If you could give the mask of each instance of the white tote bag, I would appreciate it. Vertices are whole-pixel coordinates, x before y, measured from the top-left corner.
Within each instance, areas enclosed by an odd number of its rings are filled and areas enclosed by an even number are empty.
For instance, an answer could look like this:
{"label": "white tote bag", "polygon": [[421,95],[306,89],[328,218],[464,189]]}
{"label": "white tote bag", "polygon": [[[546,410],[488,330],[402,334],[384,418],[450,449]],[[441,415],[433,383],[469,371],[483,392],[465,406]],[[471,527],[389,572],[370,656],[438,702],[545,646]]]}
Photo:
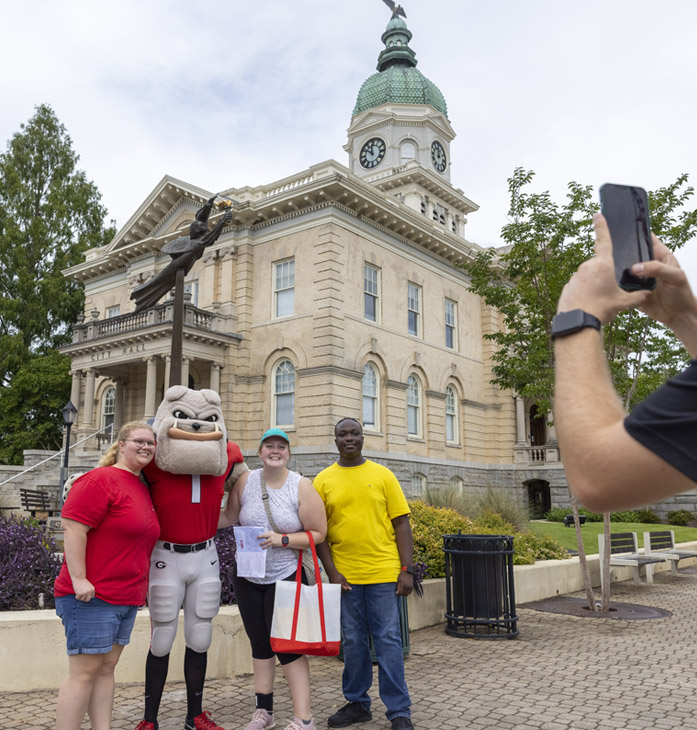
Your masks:
{"label": "white tote bag", "polygon": [[327,656],[337,656],[340,649],[340,620],[341,588],[339,584],[322,583],[319,577],[319,566],[315,547],[311,533],[307,532],[309,539],[317,580],[314,586],[305,585],[301,583],[302,565],[302,550],[299,555],[296,581],[277,581],[275,585],[275,594],[271,633],[271,646],[274,652]]}

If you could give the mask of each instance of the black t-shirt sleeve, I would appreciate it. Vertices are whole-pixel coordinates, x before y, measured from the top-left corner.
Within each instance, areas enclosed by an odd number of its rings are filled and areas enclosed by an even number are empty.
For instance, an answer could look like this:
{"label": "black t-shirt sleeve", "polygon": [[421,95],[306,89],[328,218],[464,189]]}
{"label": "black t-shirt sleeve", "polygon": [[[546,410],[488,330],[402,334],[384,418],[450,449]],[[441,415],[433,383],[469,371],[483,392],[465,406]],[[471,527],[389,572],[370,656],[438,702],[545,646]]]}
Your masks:
{"label": "black t-shirt sleeve", "polygon": [[687,369],[673,378],[635,407],[625,419],[625,427],[628,433],[643,445],[697,483],[697,360],[693,360]]}

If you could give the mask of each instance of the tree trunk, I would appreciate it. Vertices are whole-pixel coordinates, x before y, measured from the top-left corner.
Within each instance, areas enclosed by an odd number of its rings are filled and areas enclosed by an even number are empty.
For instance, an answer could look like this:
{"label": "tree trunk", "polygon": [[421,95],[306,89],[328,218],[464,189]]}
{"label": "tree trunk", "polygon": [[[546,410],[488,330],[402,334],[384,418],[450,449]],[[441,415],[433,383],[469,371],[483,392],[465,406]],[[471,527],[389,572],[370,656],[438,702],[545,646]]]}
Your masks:
{"label": "tree trunk", "polygon": [[569,492],[571,504],[571,508],[574,519],[574,524],[576,533],[580,567],[582,572],[584,587],[589,604],[589,610],[596,612],[598,608],[590,579],[586,558],[585,549],[582,536],[577,501],[570,487]]}
{"label": "tree trunk", "polygon": [[610,570],[610,566],[611,552],[610,547],[611,543],[610,516],[610,512],[603,513],[604,534],[603,538],[605,547],[603,558],[601,588],[601,611],[609,611],[610,607],[610,595],[611,591]]}

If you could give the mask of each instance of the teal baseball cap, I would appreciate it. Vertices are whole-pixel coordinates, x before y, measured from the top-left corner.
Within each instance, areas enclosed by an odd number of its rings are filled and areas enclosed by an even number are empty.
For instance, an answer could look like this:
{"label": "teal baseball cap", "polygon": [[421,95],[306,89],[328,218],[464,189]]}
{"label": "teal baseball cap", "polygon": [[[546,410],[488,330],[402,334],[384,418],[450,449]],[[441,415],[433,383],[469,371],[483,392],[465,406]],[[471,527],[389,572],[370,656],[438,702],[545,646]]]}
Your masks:
{"label": "teal baseball cap", "polygon": [[285,432],[279,428],[275,427],[267,430],[262,436],[260,442],[259,446],[267,439],[271,437],[278,437],[284,439],[289,445],[289,438]]}

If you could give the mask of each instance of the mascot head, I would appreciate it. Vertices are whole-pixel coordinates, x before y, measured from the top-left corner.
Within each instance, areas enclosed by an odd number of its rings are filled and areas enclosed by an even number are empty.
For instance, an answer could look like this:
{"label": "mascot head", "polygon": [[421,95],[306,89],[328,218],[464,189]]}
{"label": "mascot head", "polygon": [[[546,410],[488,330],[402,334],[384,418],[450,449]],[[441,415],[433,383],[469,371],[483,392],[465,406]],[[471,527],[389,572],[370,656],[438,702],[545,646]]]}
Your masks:
{"label": "mascot head", "polygon": [[160,469],[175,474],[200,474],[220,476],[225,473],[228,461],[226,448],[227,434],[223,418],[220,396],[214,391],[206,389],[196,391],[183,386],[173,386],[167,390],[156,414],[153,425],[157,440],[155,462]]}

